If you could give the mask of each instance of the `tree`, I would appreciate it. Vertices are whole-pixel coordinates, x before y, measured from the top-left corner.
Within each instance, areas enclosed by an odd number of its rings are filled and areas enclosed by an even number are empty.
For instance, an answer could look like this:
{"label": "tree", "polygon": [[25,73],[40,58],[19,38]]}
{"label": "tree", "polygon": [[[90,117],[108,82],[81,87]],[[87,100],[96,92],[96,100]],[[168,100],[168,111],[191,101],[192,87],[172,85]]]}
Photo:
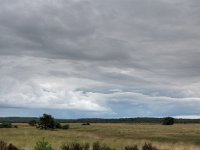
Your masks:
{"label": "tree", "polygon": [[163,123],[161,124],[166,125],[173,125],[174,123],[174,118],[170,117],[165,117],[167,118],[163,118]]}
{"label": "tree", "polygon": [[36,120],[31,120],[29,123],[30,126],[36,126],[37,123]]}
{"label": "tree", "polygon": [[38,128],[39,127],[41,129],[46,129],[44,130],[49,129],[55,129],[56,127],[56,123],[54,119],[51,115],[45,114],[43,114],[43,116],[39,118]]}

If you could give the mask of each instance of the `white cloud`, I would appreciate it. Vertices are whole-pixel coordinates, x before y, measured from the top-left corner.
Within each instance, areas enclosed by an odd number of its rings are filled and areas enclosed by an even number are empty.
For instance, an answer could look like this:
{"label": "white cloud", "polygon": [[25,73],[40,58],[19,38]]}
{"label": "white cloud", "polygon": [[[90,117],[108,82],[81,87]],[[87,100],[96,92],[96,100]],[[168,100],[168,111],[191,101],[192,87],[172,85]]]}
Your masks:
{"label": "white cloud", "polygon": [[[199,67],[200,61],[199,40],[200,38],[198,1],[174,0],[175,1],[159,0],[152,1],[140,0],[89,0],[85,1],[73,0],[37,0],[33,1],[17,0],[14,2],[10,0],[6,1],[2,1],[0,8],[0,103],[0,107],[10,107],[41,108],[62,109],[107,112],[111,114],[119,115],[124,109],[127,113],[121,115],[129,115],[134,113],[137,115],[192,115],[200,113],[198,109],[200,96],[199,75],[200,71]],[[164,104],[165,109],[161,108]]]}

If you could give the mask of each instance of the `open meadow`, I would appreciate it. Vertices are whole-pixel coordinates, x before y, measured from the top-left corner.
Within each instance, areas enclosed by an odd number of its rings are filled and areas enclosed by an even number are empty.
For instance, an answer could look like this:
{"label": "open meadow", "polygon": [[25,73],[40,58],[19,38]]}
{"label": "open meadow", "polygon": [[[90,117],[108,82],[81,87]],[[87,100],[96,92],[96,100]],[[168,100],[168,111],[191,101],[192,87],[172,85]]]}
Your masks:
{"label": "open meadow", "polygon": [[37,129],[26,124],[17,124],[19,128],[14,128],[0,129],[0,139],[13,144],[20,148],[27,150],[32,150],[36,142],[44,137],[53,147],[56,150],[58,150],[63,143],[75,142],[86,143],[84,142],[92,143],[98,141],[101,143],[104,143],[114,148],[119,149],[123,149],[127,145],[132,145],[136,144],[140,147],[146,142],[151,142],[160,149],[179,150],[195,150],[200,149],[200,124],[176,124],[172,126],[166,126],[155,124],[108,124],[102,123],[96,124],[92,124],[89,126],[84,126],[75,122],[74,124],[70,124],[70,130],[63,130],[57,129],[52,131],[48,130],[43,130]]}

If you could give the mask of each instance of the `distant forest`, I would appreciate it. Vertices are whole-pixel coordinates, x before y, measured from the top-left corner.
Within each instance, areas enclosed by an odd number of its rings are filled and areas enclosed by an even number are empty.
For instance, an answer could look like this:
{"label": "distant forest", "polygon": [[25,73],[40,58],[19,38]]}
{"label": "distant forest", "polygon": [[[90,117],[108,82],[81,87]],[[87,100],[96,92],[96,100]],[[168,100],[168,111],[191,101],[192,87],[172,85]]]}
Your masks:
{"label": "distant forest", "polygon": [[[162,123],[163,119],[164,118],[147,118],[144,117],[140,118],[124,118],[110,119],[96,118],[92,118],[74,119],[55,119],[58,121],[64,123],[87,123],[85,122],[94,123],[160,123],[158,124]],[[31,120],[35,120],[38,121],[39,119],[40,118],[32,117],[0,117],[0,123],[4,122],[17,123],[27,123],[31,121]],[[200,123],[200,119],[174,119],[175,123],[185,123],[183,124],[190,123]]]}

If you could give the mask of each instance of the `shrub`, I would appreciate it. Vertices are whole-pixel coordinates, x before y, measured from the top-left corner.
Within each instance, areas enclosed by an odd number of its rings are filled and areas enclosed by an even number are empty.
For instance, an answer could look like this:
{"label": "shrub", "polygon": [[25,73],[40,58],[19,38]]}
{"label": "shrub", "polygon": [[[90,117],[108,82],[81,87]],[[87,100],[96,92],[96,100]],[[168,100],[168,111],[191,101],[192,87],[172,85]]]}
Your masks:
{"label": "shrub", "polygon": [[125,150],[139,150],[137,145],[133,146],[127,146],[126,145]]}
{"label": "shrub", "polygon": [[37,122],[36,120],[31,120],[29,123],[30,126],[36,126]]}
{"label": "shrub", "polygon": [[52,146],[46,141],[44,139],[43,137],[43,139],[37,142],[34,148],[34,150],[53,150]]}
{"label": "shrub", "polygon": [[5,122],[0,124],[0,128],[12,128],[12,124],[8,122]]}
{"label": "shrub", "polygon": [[11,144],[10,143],[7,147],[7,143],[3,142],[5,141],[0,141],[0,150],[20,150],[18,148]]}
{"label": "shrub", "polygon": [[145,143],[142,148],[142,150],[159,150],[157,148],[150,143]]}
{"label": "shrub", "polygon": [[58,122],[56,122],[55,125],[56,128],[61,129],[62,127],[60,123]]}
{"label": "shrub", "polygon": [[67,129],[65,130],[69,129],[69,125],[67,124],[65,125],[64,126],[63,124],[62,129]]}
{"label": "shrub", "polygon": [[90,125],[90,123],[88,121],[87,123],[83,123],[82,125]]}
{"label": "shrub", "polygon": [[161,124],[166,125],[173,125],[174,123],[174,118],[170,117],[165,117],[167,118],[163,118],[163,123]]}
{"label": "shrub", "polygon": [[61,150],[89,150],[89,144],[88,143],[84,144],[77,143],[75,142],[76,143],[66,144],[65,144],[61,146]]}
{"label": "shrub", "polygon": [[10,143],[7,147],[7,150],[20,150],[18,148],[11,144]]}

